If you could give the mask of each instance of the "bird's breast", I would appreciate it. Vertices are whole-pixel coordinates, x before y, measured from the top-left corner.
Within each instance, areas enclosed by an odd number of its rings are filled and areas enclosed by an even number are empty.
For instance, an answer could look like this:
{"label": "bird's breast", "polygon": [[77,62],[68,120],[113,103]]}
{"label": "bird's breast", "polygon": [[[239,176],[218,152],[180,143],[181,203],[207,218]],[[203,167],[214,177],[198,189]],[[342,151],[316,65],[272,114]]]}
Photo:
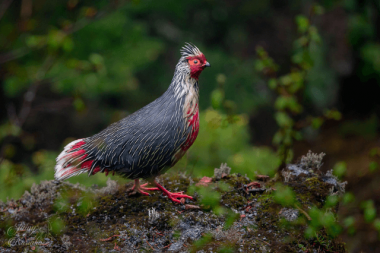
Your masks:
{"label": "bird's breast", "polygon": [[186,126],[187,124],[187,136],[186,140],[181,148],[183,151],[187,151],[194,142],[197,137],[199,130],[199,107],[198,103],[199,103],[198,97],[199,98],[197,89],[195,89],[196,85],[188,85],[189,91],[186,96],[184,105],[183,110],[185,121]]}
{"label": "bird's breast", "polygon": [[187,119],[188,129],[189,129],[187,138],[184,144],[181,148],[182,150],[187,151],[194,142],[197,137],[199,130],[199,109],[198,104],[196,104],[194,109],[192,109],[192,113]]}
{"label": "bird's breast", "polygon": [[187,134],[185,142],[182,145],[175,153],[172,160],[172,166],[182,158],[182,157],[186,152],[192,145],[196,139],[199,131],[199,109],[197,104],[196,106],[193,110],[193,113],[186,118],[187,130]]}

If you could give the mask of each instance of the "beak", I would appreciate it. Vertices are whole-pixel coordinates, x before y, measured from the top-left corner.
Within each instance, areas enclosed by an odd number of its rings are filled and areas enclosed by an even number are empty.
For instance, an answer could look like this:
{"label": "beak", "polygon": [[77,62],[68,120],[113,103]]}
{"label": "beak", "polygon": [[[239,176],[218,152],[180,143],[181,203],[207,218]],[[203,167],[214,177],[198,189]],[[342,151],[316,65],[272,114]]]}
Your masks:
{"label": "beak", "polygon": [[210,63],[209,62],[205,62],[207,63],[203,66],[207,67],[211,67]]}

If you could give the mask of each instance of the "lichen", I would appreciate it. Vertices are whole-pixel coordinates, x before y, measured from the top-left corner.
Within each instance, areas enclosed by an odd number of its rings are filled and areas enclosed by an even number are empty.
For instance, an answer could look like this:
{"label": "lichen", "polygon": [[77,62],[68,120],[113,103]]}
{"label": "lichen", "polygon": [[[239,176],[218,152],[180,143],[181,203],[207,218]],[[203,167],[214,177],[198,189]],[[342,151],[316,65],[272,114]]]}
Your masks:
{"label": "lichen", "polygon": [[230,174],[231,170],[231,168],[227,166],[227,163],[222,163],[220,167],[221,168],[215,168],[214,171],[214,178],[218,180],[222,179],[224,177],[228,176]]}
{"label": "lichen", "polygon": [[300,161],[299,164],[305,169],[313,169],[311,170],[317,169],[319,170],[323,164],[322,162],[323,158],[326,155],[323,152],[319,154],[315,153],[313,153],[309,150],[306,156],[302,156]]}
{"label": "lichen", "polygon": [[[336,187],[328,180],[333,176],[310,173],[290,174],[287,182],[283,182],[286,186],[291,187],[296,194],[297,206],[283,207],[274,200],[273,195],[276,190],[274,180],[257,183],[242,175],[216,172],[218,176],[214,177],[208,189],[219,192],[220,200],[215,208],[202,206],[198,193],[195,193],[195,201],[186,200],[185,205],[174,204],[159,192],[152,193],[151,196],[130,195],[126,192],[133,184],[119,185],[114,181],[109,180],[106,187],[99,189],[83,187],[79,185],[49,181],[36,185],[19,200],[11,201],[0,206],[0,228],[2,232],[0,238],[0,252],[19,252],[32,249],[31,245],[8,245],[9,238],[22,238],[21,232],[8,236],[6,231],[22,222],[30,226],[43,227],[48,225],[49,231],[40,238],[50,244],[34,246],[38,251],[45,252],[135,252],[141,251],[170,252],[204,252],[229,250],[235,252],[311,252],[321,246],[316,239],[305,239],[304,234],[307,222],[307,209],[312,206],[322,207],[330,192],[331,187]],[[166,174],[159,179],[162,184],[171,191],[187,191],[190,186],[194,186],[200,179],[182,174]],[[344,245],[336,238],[328,238],[329,248],[335,252],[345,252]],[[201,209],[186,208],[186,203],[194,205],[199,205]],[[248,191],[248,186],[259,187],[260,191]],[[318,235],[328,237],[323,228]],[[217,216],[216,210],[222,210]]]}

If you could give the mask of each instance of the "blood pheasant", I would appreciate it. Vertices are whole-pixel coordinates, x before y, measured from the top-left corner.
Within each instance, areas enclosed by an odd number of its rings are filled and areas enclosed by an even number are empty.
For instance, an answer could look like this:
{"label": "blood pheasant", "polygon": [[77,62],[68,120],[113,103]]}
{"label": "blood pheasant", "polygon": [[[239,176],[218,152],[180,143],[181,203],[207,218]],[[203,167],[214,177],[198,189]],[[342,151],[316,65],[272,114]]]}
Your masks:
{"label": "blood pheasant", "polygon": [[[60,181],[85,172],[90,176],[100,172],[107,174],[111,172],[116,173],[126,178],[135,179],[135,184],[132,189],[148,196],[147,190],[160,190],[173,201],[179,203],[179,198],[187,198],[192,199],[192,197],[181,193],[172,193],[167,190],[156,181],[155,177],[163,173],[175,164],[185,153],[194,142],[198,134],[199,126],[199,110],[198,101],[199,91],[198,78],[204,68],[210,66],[202,52],[192,44],[187,43],[181,50],[181,57],[175,68],[174,76],[169,87],[162,96],[134,113],[119,121],[112,124],[101,132],[90,137],[76,140],[68,144],[57,158],[57,163],[55,167],[55,178]],[[157,187],[151,188],[144,187],[148,184],[140,185],[139,178],[146,179]]]}

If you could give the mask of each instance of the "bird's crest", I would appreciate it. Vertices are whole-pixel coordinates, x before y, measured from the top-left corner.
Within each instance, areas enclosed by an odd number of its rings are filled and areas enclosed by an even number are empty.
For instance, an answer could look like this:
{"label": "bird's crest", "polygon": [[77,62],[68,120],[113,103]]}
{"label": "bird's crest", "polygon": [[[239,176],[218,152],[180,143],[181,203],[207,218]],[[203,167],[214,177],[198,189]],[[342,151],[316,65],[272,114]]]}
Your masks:
{"label": "bird's crest", "polygon": [[182,56],[185,57],[192,56],[196,56],[202,54],[202,53],[194,44],[190,43],[185,43],[185,46],[182,47],[180,51]]}

